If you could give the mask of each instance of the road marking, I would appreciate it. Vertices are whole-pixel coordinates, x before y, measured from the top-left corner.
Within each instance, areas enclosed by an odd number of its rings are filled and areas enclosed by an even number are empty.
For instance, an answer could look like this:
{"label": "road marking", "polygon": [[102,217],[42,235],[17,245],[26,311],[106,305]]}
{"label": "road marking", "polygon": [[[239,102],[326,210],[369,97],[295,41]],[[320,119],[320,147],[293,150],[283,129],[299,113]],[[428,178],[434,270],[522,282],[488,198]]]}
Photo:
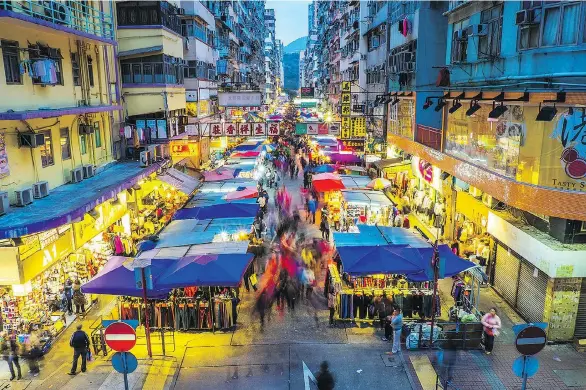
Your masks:
{"label": "road marking", "polygon": [[425,390],[436,390],[436,376],[435,371],[427,355],[421,355],[419,356],[408,356],[411,362],[415,371],[421,386]]}
{"label": "road marking", "polygon": [[314,382],[313,383],[317,384],[316,378],[315,377],[311,371],[307,366],[303,360],[302,362],[303,372],[304,378],[305,390],[311,390],[310,385],[310,380]]}

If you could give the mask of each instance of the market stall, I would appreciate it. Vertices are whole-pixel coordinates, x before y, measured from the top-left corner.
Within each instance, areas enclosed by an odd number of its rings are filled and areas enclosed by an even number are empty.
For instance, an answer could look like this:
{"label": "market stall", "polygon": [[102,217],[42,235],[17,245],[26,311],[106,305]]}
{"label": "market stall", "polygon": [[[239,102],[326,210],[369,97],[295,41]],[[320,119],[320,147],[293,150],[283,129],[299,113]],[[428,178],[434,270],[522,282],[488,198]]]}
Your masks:
{"label": "market stall", "polygon": [[380,224],[385,225],[388,223],[393,204],[386,196],[379,192],[367,190],[342,190],[341,193],[344,201],[343,212],[344,220],[349,219],[347,226],[351,224],[355,225],[360,224]]}

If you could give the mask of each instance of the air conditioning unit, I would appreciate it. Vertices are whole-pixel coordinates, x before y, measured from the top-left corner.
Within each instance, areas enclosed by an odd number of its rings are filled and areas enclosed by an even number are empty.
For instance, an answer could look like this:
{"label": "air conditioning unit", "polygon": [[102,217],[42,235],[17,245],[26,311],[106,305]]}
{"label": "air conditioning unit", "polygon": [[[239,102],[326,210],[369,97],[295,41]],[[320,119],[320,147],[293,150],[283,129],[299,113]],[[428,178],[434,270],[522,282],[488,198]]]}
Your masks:
{"label": "air conditioning unit", "polygon": [[462,41],[467,40],[468,36],[467,35],[467,29],[462,29],[454,31],[453,38],[454,36],[454,40]]}
{"label": "air conditioning unit", "polygon": [[85,135],[94,133],[94,128],[92,125],[86,124],[80,124],[79,127],[79,134],[81,135]]}
{"label": "air conditioning unit", "polygon": [[156,155],[157,145],[149,145],[147,149],[149,153],[150,163],[154,163],[156,160]]}
{"label": "air conditioning unit", "polygon": [[18,135],[19,143],[20,147],[25,147],[36,148],[44,145],[45,141],[44,134],[40,133],[26,132],[28,133],[19,133]]}
{"label": "air conditioning unit", "polygon": [[163,144],[158,144],[160,145],[156,145],[155,152],[155,161],[161,161],[164,159],[163,152]]}
{"label": "air conditioning unit", "polygon": [[89,164],[87,165],[83,165],[82,168],[83,174],[83,178],[85,179],[93,177],[95,174],[95,169],[94,165]]}
{"label": "air conditioning unit", "polygon": [[184,45],[185,49],[185,50],[189,50],[190,46],[189,38],[187,37],[185,37]]}
{"label": "air conditioning unit", "polygon": [[536,18],[536,14],[534,9],[530,9],[528,10],[522,10],[517,12],[515,20],[516,20],[516,25],[522,25],[535,24],[539,22]]}
{"label": "air conditioning unit", "polygon": [[151,159],[150,154],[151,153],[147,150],[148,151],[142,151],[140,154],[140,166],[143,167],[148,167],[150,164]]}
{"label": "air conditioning unit", "polygon": [[49,195],[49,185],[47,181],[40,181],[38,182],[33,184],[33,196],[36,200],[37,199],[43,198]]}
{"label": "air conditioning unit", "polygon": [[81,182],[84,178],[83,171],[83,167],[79,167],[72,169],[70,175],[71,173],[71,178],[70,182],[73,183],[77,183]]}
{"label": "air conditioning unit", "polygon": [[485,24],[476,24],[474,25],[470,25],[468,28],[467,35],[470,36],[486,36],[487,34],[487,25]]}
{"label": "air conditioning unit", "polygon": [[15,191],[16,195],[16,206],[22,207],[31,204],[33,201],[33,191],[32,187],[29,187],[24,189]]}
{"label": "air conditioning unit", "polygon": [[9,192],[3,191],[1,192],[0,193],[0,215],[3,215],[7,213],[9,208],[9,204],[8,193]]}
{"label": "air conditioning unit", "polygon": [[45,15],[51,18],[53,22],[61,24],[71,24],[71,11],[69,7],[64,2],[56,1],[44,1],[45,9]]}

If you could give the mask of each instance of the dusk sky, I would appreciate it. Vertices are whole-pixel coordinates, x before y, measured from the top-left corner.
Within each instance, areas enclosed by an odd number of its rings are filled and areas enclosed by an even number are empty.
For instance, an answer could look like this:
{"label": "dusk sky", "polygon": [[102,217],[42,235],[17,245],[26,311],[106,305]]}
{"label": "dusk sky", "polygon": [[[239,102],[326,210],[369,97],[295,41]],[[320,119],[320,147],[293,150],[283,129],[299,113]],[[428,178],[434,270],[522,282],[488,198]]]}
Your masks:
{"label": "dusk sky", "polygon": [[296,1],[290,0],[266,0],[266,8],[271,8],[275,9],[276,19],[276,38],[282,40],[284,46],[298,38],[307,35],[308,15],[308,6],[312,1],[300,0]]}

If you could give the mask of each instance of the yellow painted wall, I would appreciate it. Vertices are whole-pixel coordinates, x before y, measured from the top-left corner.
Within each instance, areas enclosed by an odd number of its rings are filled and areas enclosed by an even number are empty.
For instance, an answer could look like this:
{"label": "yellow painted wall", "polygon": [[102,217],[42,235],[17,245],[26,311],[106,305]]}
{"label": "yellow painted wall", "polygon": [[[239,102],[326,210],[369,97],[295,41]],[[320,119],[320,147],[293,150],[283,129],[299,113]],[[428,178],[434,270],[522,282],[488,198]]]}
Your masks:
{"label": "yellow painted wall", "polygon": [[[17,41],[20,48],[28,48],[28,42],[33,43],[39,42],[60,49],[63,58],[61,62],[63,77],[63,85],[47,86],[33,85],[32,80],[28,73],[21,76],[22,84],[12,85],[7,85],[4,75],[4,63],[0,60],[0,112],[11,110],[17,111],[38,109],[44,107],[53,109],[78,106],[78,101],[82,99],[82,91],[80,86],[74,86],[72,74],[71,53],[77,51],[76,41],[78,37],[68,35],[56,30],[35,28],[34,25],[10,18],[2,18],[0,33],[0,39]],[[110,88],[106,82],[106,71],[103,59],[103,50],[108,50],[111,54],[109,64],[113,77],[114,64],[112,48],[101,46],[85,41],[85,54],[93,59],[94,87],[90,89],[90,105],[107,105]],[[29,59],[28,52],[20,50],[20,60]],[[110,82],[115,82],[115,78],[111,78]]]}
{"label": "yellow painted wall", "polygon": [[[125,100],[125,107],[128,116],[140,115],[168,110],[175,110],[184,109],[186,105],[185,98],[185,88],[174,88],[170,87],[164,88],[142,88],[124,88],[123,93]],[[166,93],[167,102],[167,106],[165,109],[164,93]]]}
{"label": "yellow painted wall", "polygon": [[147,29],[132,29],[125,28],[117,30],[118,42],[118,50],[121,52],[163,45],[163,53],[178,58],[183,58],[183,51],[184,45],[182,37],[162,29],[163,28]]}
{"label": "yellow painted wall", "polygon": [[[24,188],[42,180],[49,182],[50,188],[54,188],[69,182],[71,169],[82,165],[89,164],[99,166],[113,160],[111,153],[112,135],[110,124],[110,113],[98,113],[87,117],[90,124],[99,123],[102,141],[101,147],[95,147],[95,134],[85,136],[87,140],[86,154],[81,155],[80,138],[78,131],[80,120],[79,116],[71,115],[53,118],[29,120],[25,123],[17,121],[6,121],[0,122],[2,127],[1,131],[5,138],[9,170],[9,175],[0,179],[0,189],[8,191],[11,204],[15,201],[14,190]],[[51,130],[54,164],[42,168],[41,150],[37,148],[19,147],[17,133],[33,129],[37,131]],[[60,142],[60,128],[68,128],[70,141],[71,158],[63,160]]]}

